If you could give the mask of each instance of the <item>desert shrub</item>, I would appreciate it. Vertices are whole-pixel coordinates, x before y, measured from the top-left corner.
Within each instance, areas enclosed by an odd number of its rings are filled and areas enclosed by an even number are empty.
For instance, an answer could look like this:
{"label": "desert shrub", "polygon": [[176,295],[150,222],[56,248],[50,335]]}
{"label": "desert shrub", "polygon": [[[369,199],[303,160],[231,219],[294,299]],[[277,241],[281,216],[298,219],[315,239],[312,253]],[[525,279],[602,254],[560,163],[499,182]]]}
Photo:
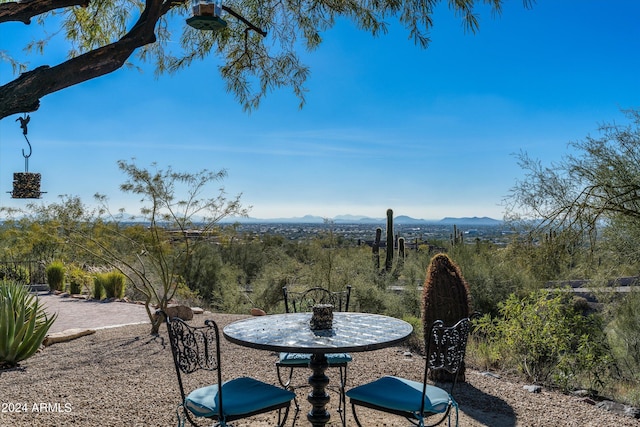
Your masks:
{"label": "desert shrub", "polygon": [[88,288],[91,281],[91,276],[79,267],[77,266],[71,266],[68,270],[66,275],[66,279],[69,285],[69,293],[74,294],[81,294],[85,288]]}
{"label": "desert shrub", "polygon": [[115,270],[109,272],[98,274],[103,276],[103,280],[102,284],[106,298],[124,298],[126,278],[121,272]]}
{"label": "desert shrub", "polygon": [[178,283],[174,297],[177,300],[181,303],[192,307],[201,305],[202,301],[197,292],[192,290],[182,282]]}
{"label": "desert shrub", "polygon": [[227,265],[222,261],[220,249],[213,245],[198,245],[194,250],[189,261],[181,272],[185,284],[208,304],[218,308],[224,306],[225,302],[222,297],[222,290],[226,284],[235,284],[238,282],[235,277],[227,275],[224,270]]}
{"label": "desert shrub", "polygon": [[416,287],[405,285],[402,291],[396,293],[389,291],[386,295],[385,303],[386,307],[384,313],[389,316],[398,318],[409,317],[415,317],[419,318],[421,314],[421,307],[420,299],[421,291]]}
{"label": "desert shrub", "polygon": [[99,273],[93,276],[93,286],[92,295],[91,295],[93,299],[99,300],[103,299],[105,292],[104,288],[106,280],[106,273]]}
{"label": "desert shrub", "polygon": [[608,324],[607,331],[608,340],[612,348],[612,352],[621,371],[621,377],[640,382],[640,291],[635,290],[628,293],[624,298],[620,298],[615,304],[612,310],[613,320]]}
{"label": "desert shrub", "polygon": [[32,356],[40,347],[49,329],[55,320],[56,315],[48,317],[34,295],[30,294],[25,286],[16,282],[4,281],[0,283],[0,367],[10,367],[17,366],[19,362]]}
{"label": "desert shrub", "polygon": [[413,328],[412,332],[407,339],[403,344],[410,348],[412,352],[419,353],[424,353],[425,350],[422,320],[418,317],[412,316],[404,316],[403,320],[411,324]]}
{"label": "desert shrub", "polygon": [[543,290],[534,292],[523,298],[512,295],[501,305],[500,317],[494,320],[493,324],[485,322],[483,332],[490,339],[507,366],[514,365],[531,381],[539,383],[550,383],[566,389],[583,385],[585,379],[590,387],[602,386],[601,379],[610,364],[609,352],[603,338],[602,322],[598,314],[585,314],[577,310],[569,293],[551,293]]}
{"label": "desert shrub", "polygon": [[499,315],[499,304],[505,301],[512,294],[524,296],[531,292],[540,288],[542,283],[538,278],[530,274],[528,268],[524,268],[521,264],[527,261],[518,258],[518,252],[507,249],[498,249],[487,243],[477,243],[473,245],[456,245],[449,251],[449,256],[456,261],[470,286],[472,305],[474,311],[495,316]]}
{"label": "desert shrub", "polygon": [[[254,307],[262,309],[268,313],[282,313],[285,311],[283,301],[283,296],[282,287],[287,284],[285,279],[283,278],[279,280],[277,277],[270,277],[263,273],[256,281],[252,283],[252,293],[248,295],[250,306],[249,308]],[[264,270],[271,270],[269,267]]]}
{"label": "desert shrub", "polygon": [[496,325],[490,314],[485,314],[473,321],[474,328],[473,333],[469,335],[467,346],[466,360],[471,365],[483,370],[489,370],[493,369],[500,370],[502,367],[501,363],[503,359],[501,352],[500,346],[495,344],[496,334]]}
{"label": "desert shrub", "polygon": [[0,268],[0,280],[13,281],[25,284],[30,284],[30,279],[29,270],[21,265],[2,265]]}
{"label": "desert shrub", "polygon": [[45,272],[50,289],[56,291],[64,291],[65,275],[65,268],[63,262],[53,262],[46,267]]}
{"label": "desert shrub", "polygon": [[[358,307],[358,311],[373,313],[385,313],[389,299],[389,294],[375,286],[370,286],[362,285],[360,286],[355,286],[352,290],[352,297],[357,301]],[[351,302],[350,306],[354,304]]]}
{"label": "desert shrub", "polygon": [[113,271],[109,273],[109,280],[113,282],[114,293],[116,298],[120,298],[120,299],[124,298],[125,292],[126,278],[121,272],[117,271]]}

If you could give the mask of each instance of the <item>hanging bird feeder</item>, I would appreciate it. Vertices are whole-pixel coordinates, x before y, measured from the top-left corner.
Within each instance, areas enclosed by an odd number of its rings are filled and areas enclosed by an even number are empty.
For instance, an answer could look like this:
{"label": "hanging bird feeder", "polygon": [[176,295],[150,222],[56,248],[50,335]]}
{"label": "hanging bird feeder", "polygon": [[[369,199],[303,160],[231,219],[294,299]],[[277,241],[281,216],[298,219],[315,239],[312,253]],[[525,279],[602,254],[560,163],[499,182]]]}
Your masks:
{"label": "hanging bird feeder", "polygon": [[252,30],[266,38],[267,32],[256,26],[230,7],[222,5],[221,0],[191,0],[193,17],[186,19],[188,25],[198,30],[205,30],[216,31],[227,27],[227,22],[220,17],[223,10],[246,25],[245,34],[245,45],[246,47],[248,36],[248,31]]}
{"label": "hanging bird feeder", "polygon": [[25,173],[13,173],[13,191],[10,193],[12,198],[21,199],[38,199],[44,193],[40,191],[41,173],[30,173],[28,170],[28,160],[32,153],[32,148],[27,136],[27,125],[30,119],[31,118],[27,115],[23,118],[19,118],[15,121],[20,121],[20,125],[23,131],[23,135],[29,147],[29,153],[26,155],[24,149],[22,149],[22,154],[25,159]]}
{"label": "hanging bird feeder", "polygon": [[192,8],[193,16],[186,21],[188,25],[198,30],[208,30],[215,31],[226,27],[227,23],[220,17],[222,10],[221,3],[211,0],[192,0]]}

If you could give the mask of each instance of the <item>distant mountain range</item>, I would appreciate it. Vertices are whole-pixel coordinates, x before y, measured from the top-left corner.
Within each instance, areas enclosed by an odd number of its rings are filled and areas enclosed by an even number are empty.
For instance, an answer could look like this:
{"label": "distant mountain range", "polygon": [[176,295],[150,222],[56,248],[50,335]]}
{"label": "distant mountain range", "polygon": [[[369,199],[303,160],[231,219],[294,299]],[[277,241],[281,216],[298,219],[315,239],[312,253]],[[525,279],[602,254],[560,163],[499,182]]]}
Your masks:
{"label": "distant mountain range", "polygon": [[[261,224],[323,224],[328,220],[335,224],[386,224],[386,218],[374,218],[366,216],[350,215],[339,215],[332,218],[326,218],[318,216],[306,215],[302,217],[276,218],[263,219],[250,217],[245,218],[239,217],[231,217],[222,219],[220,223]],[[411,225],[450,225],[467,226],[471,227],[476,226],[498,226],[503,224],[503,221],[487,217],[448,217],[438,220],[432,220],[418,219],[402,215],[394,218],[394,224]],[[141,217],[134,215],[124,213],[123,218],[132,223],[143,221]],[[196,224],[199,218],[191,218]],[[4,223],[4,219],[0,218],[0,224]]]}
{"label": "distant mountain range", "polygon": [[[304,224],[321,224],[328,220],[336,224],[377,224],[386,222],[386,218],[373,218],[365,216],[349,215],[339,215],[333,218],[326,218],[310,215],[306,215],[301,217],[260,219],[250,217],[248,218],[226,218],[221,222],[230,223],[236,222],[241,223],[281,223],[285,224],[289,223]],[[503,221],[498,220],[487,217],[462,217],[458,218],[450,217],[446,217],[440,220],[432,220],[418,219],[402,215],[394,218],[394,224],[435,224],[452,225],[485,226],[501,225]]]}

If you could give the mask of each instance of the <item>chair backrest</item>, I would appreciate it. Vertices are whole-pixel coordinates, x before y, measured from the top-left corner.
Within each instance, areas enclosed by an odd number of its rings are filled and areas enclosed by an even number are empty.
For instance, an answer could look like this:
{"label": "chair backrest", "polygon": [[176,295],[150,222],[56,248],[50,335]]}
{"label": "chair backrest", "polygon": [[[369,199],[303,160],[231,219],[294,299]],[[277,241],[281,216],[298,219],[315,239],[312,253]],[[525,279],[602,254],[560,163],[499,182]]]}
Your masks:
{"label": "chair backrest", "polygon": [[283,292],[286,313],[305,312],[311,311],[314,305],[319,304],[332,304],[334,307],[334,311],[348,311],[349,307],[351,288],[349,284],[344,291],[333,291],[320,287],[314,287],[301,292],[295,292],[289,291],[287,287],[283,287]]}
{"label": "chair backrest", "polygon": [[[213,320],[206,320],[204,326],[196,327],[190,325],[178,318],[170,318],[163,312],[159,310],[158,314],[162,315],[166,321],[167,328],[180,390],[183,403],[186,397],[182,375],[188,375],[200,370],[217,371],[217,384],[222,385],[220,365],[220,338],[218,326]],[[222,388],[218,390],[218,409],[222,413]]]}
{"label": "chair backrest", "polygon": [[452,326],[445,326],[441,320],[435,321],[432,326],[430,332],[425,338],[425,342],[427,355],[425,367],[424,378],[423,395],[426,391],[429,371],[435,371],[444,370],[454,375],[454,379],[451,385],[450,392],[452,392],[457,380],[459,371],[463,365],[466,351],[467,341],[471,326],[471,322],[469,318],[463,318]]}

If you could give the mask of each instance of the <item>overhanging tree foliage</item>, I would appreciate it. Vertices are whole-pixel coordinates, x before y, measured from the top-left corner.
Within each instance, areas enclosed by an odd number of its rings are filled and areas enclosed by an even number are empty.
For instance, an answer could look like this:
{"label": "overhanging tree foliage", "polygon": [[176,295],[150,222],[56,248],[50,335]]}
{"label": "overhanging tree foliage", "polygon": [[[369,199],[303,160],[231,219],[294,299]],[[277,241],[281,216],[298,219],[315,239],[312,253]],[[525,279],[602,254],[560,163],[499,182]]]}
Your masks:
{"label": "overhanging tree foliage", "polygon": [[[394,0],[302,0],[295,2],[283,2],[276,0],[226,0],[222,8],[230,15],[227,27],[219,32],[195,30],[184,23],[191,10],[186,0],[24,0],[16,2],[0,0],[0,23],[21,22],[30,25],[34,17],[38,24],[59,26],[70,47],[68,59],[58,64],[28,70],[8,53],[0,51],[0,58],[10,61],[21,75],[0,87],[0,119],[14,114],[31,112],[39,109],[40,99],[49,94],[112,72],[122,67],[135,53],[138,59],[153,61],[158,72],[174,72],[207,55],[214,54],[221,59],[220,73],[229,90],[247,110],[257,108],[262,97],[275,88],[290,86],[303,105],[304,101],[304,86],[309,70],[300,60],[296,50],[302,48],[312,50],[322,42],[321,33],[332,27],[338,18],[346,18],[354,22],[359,28],[376,36],[387,32],[387,19],[396,19],[407,28],[415,43],[422,47],[428,46],[433,13],[440,0],[421,0],[410,2]],[[448,0],[449,8],[460,17],[466,30],[475,32],[479,26],[477,11],[478,4],[487,4],[498,14],[504,0]],[[256,31],[248,31],[252,26],[266,31],[266,37]],[[27,46],[35,49],[44,46],[38,42]],[[523,0],[524,6],[529,6],[534,0]],[[59,32],[58,26],[51,33]]]}

